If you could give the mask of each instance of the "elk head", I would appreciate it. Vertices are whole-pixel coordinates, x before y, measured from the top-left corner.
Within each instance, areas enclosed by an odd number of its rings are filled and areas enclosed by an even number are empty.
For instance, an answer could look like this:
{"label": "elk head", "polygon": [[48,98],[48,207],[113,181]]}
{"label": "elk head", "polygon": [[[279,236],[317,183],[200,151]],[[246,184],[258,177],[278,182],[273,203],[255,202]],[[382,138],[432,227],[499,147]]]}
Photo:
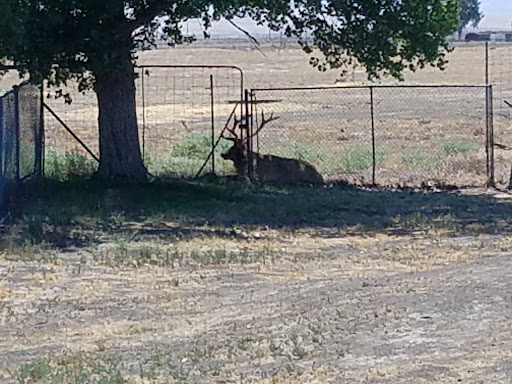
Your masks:
{"label": "elk head", "polygon": [[[223,133],[222,136],[225,139],[233,142],[233,146],[220,156],[224,159],[233,161],[239,175],[244,175],[247,169],[247,142],[239,137],[236,131],[240,124],[240,120],[236,120],[233,128],[227,128],[227,130],[231,136],[226,137]],[[280,117],[274,117],[272,113],[269,118],[265,118],[263,111],[261,117],[261,122],[255,131],[248,137],[250,139],[258,134],[265,125],[274,120],[276,120]]]}

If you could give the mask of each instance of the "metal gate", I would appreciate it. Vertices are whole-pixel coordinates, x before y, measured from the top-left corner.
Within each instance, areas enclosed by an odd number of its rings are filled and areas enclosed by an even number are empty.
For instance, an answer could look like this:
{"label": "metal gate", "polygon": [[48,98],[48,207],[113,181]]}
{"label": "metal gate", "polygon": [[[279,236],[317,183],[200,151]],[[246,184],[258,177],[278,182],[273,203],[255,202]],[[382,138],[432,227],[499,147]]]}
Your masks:
{"label": "metal gate", "polygon": [[145,65],[139,67],[139,117],[141,129],[140,133],[143,156],[149,171],[153,174],[180,177],[195,177],[203,168],[215,174],[232,173],[231,165],[224,161],[216,161],[219,153],[226,149],[229,143],[219,138],[225,125],[234,115],[241,114],[244,85],[243,70],[234,66],[196,65]]}

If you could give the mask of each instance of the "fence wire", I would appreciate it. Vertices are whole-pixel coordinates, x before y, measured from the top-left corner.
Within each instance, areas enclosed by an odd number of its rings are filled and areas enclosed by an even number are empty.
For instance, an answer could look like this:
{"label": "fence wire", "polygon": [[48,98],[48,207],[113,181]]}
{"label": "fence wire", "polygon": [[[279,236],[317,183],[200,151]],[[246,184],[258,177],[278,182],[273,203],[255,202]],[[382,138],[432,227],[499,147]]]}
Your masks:
{"label": "fence wire", "polygon": [[[140,66],[141,73],[138,80],[139,122],[141,129],[140,135],[146,164],[152,173],[188,177],[195,176],[207,159],[223,128],[232,113],[240,115],[243,90],[243,75],[241,70],[236,67],[224,66],[151,66]],[[230,144],[222,140],[214,152],[215,156],[209,158],[205,171],[220,174],[231,172],[231,165],[217,156]]]}
{"label": "fence wire", "polygon": [[[216,140],[229,117],[234,109],[240,116],[243,87],[243,74],[239,68],[227,66],[165,66],[146,65],[137,68],[138,76],[136,80],[137,98],[137,113],[139,128],[139,136],[145,164],[152,175],[169,175],[190,177],[195,175],[206,160],[212,148],[212,138]],[[51,87],[45,87],[46,103],[50,108],[97,157],[99,157],[98,109],[96,95],[92,90],[78,92],[76,84],[70,82],[68,86],[64,86],[58,89]],[[46,112],[46,126],[47,130],[46,145],[47,159],[51,159],[53,153],[70,156],[74,153],[90,158],[89,154],[72,136],[54,116]],[[226,162],[221,162],[216,155],[216,173],[222,173],[230,167]],[[217,155],[227,147],[228,143],[222,140],[216,151]],[[214,165],[210,157],[205,171],[212,171]]]}
{"label": "fence wire", "polygon": [[[98,108],[96,95],[93,90],[89,90],[79,93],[77,84],[73,82],[69,83],[58,88],[51,86],[46,86],[44,89],[45,102],[50,108],[80,139],[98,158],[99,155]],[[90,157],[86,150],[67,132],[63,125],[47,111],[45,111],[45,126],[46,130],[45,147],[47,160],[54,160],[55,155],[61,155],[73,153],[89,158]]]}
{"label": "fence wire", "polygon": [[264,110],[267,117],[271,112],[280,118],[264,128],[255,140],[254,149],[263,153],[304,160],[314,165],[327,180],[336,181],[344,180],[356,184],[376,183],[382,185],[418,186],[427,183],[463,186],[475,185],[482,186],[488,182],[488,134],[486,100],[487,87],[412,87],[398,86],[394,87],[373,87],[253,90],[252,94],[257,117]]}
{"label": "fence wire", "polygon": [[495,132],[495,139],[496,143],[501,145],[495,148],[495,160],[497,165],[496,172],[496,182],[500,185],[504,185],[509,182],[511,158],[510,149],[512,146],[512,110],[505,102],[512,103],[512,42],[489,42],[486,46],[488,50],[487,54],[488,60],[487,66],[488,80],[493,86],[493,105]]}
{"label": "fence wire", "polygon": [[41,105],[40,88],[27,83],[17,87],[0,97],[0,206],[2,204],[7,183],[16,183],[24,179],[41,174],[42,162],[41,156],[43,131],[43,122],[41,114]]}

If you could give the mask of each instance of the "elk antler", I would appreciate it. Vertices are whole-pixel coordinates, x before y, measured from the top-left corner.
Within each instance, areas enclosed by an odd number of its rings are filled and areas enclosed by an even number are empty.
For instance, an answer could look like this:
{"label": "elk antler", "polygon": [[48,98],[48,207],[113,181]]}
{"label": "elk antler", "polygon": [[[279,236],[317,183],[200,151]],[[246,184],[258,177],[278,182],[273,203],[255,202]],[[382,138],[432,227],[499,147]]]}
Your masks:
{"label": "elk antler", "polygon": [[226,130],[234,137],[227,137],[223,134],[225,133],[221,133],[222,138],[223,138],[230,141],[235,141],[239,140],[239,138],[236,132],[236,130],[240,124],[241,122],[241,120],[237,120],[235,116],[234,124],[233,128],[226,127]]}
{"label": "elk antler", "polygon": [[279,119],[279,116],[276,117],[275,118],[273,112],[267,120],[264,115],[264,111],[262,111],[261,116],[261,124],[251,136],[251,138],[257,135],[262,129],[265,125],[272,121]]}

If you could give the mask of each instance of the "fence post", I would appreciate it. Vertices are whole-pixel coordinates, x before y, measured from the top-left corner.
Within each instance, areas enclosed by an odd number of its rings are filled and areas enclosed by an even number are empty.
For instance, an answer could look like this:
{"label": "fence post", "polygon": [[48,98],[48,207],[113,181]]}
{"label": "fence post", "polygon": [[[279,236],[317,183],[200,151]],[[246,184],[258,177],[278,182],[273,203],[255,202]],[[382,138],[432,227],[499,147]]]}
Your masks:
{"label": "fence post", "polygon": [[486,106],[486,146],[487,168],[487,187],[495,187],[494,157],[494,142],[493,119],[493,97],[492,86],[488,85],[490,86],[486,86],[486,96],[485,100]]}
{"label": "fence post", "polygon": [[3,137],[4,131],[4,121],[3,117],[4,107],[4,98],[0,98],[0,181],[4,174],[4,144],[3,146],[4,141]]}
{"label": "fence post", "polygon": [[16,164],[15,171],[15,175],[16,181],[20,181],[20,119],[19,96],[19,87],[16,87],[14,91],[14,112],[15,134],[15,146],[16,150],[15,163]]}
{"label": "fence post", "polygon": [[376,154],[375,133],[375,129],[374,106],[374,91],[373,86],[370,86],[370,105],[371,119],[372,141],[372,184],[376,186]]}
{"label": "fence post", "polygon": [[486,132],[485,130],[486,137],[485,141],[486,163],[486,167],[487,185],[489,188],[490,184],[490,162],[491,164],[490,157],[490,124],[489,101],[489,88],[487,85],[485,88],[485,106]]}
{"label": "fence post", "polygon": [[211,110],[211,151],[212,157],[211,155],[212,163],[212,174],[216,175],[215,174],[215,125],[214,104],[214,83],[213,74],[210,74],[210,88]]}
{"label": "fence post", "polygon": [[144,164],[145,162],[145,142],[146,122],[146,114],[145,93],[145,84],[144,80],[145,76],[145,71],[143,65],[141,68],[141,82],[142,112],[142,157]]}
{"label": "fence post", "polygon": [[488,85],[489,85],[489,44],[487,40],[485,43],[485,84]]}
{"label": "fence post", "polygon": [[493,88],[491,84],[488,88],[489,100],[489,130],[490,138],[489,142],[490,146],[490,186],[495,188],[495,179],[494,144],[494,124],[493,101]]}
{"label": "fence post", "polygon": [[[252,99],[252,93],[245,89],[245,118],[244,127],[247,132],[247,149],[248,171],[248,176],[251,181],[253,181],[253,175],[254,169],[253,170],[252,136],[252,129],[253,131],[252,111],[253,106]],[[250,107],[248,106],[250,102]],[[251,100],[248,99],[251,98]]]}
{"label": "fence post", "polygon": [[44,116],[44,105],[43,107],[44,99],[44,80],[40,86],[40,99],[39,123],[38,130],[36,134],[35,162],[36,172],[36,176],[40,178],[44,176],[44,137],[45,133]]}

